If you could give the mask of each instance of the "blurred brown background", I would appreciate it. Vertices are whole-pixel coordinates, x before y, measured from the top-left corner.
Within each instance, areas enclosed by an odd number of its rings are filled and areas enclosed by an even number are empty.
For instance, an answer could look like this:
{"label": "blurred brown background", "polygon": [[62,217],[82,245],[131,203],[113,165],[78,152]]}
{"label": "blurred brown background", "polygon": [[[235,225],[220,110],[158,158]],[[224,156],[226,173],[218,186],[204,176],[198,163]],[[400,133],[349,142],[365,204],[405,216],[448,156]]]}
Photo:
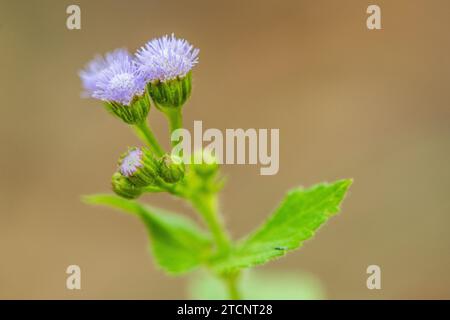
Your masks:
{"label": "blurred brown background", "polygon": [[[119,154],[137,142],[131,131],[104,111],[98,101],[80,99],[81,86],[77,73],[94,54],[125,46],[133,51],[151,38],[174,32],[201,49],[200,64],[195,68],[193,96],[185,109],[186,126],[191,128],[193,120],[203,120],[205,128],[280,128],[280,172],[274,176],[260,176],[257,166],[225,166],[224,171],[230,178],[222,198],[227,223],[235,238],[244,235],[263,220],[291,187],[352,176],[355,181],[341,213],[322,229],[317,236],[300,250],[262,268],[275,271],[305,271],[320,277],[329,298],[450,298],[449,159],[450,2],[446,0],[350,1],[314,0],[260,1],[9,1],[1,0],[0,5],[0,138],[2,148],[0,162],[0,298],[134,298],[157,299],[186,297],[185,278],[169,278],[155,268],[147,249],[146,231],[137,219],[102,208],[90,207],[80,202],[80,195],[106,191]],[[70,291],[65,288],[66,267],[71,264],[81,265],[82,273],[82,291]],[[383,31],[369,31],[366,27],[366,7],[374,2],[381,7]],[[70,3],[81,6],[82,30],[72,31],[66,29],[66,8]],[[366,269],[372,263],[382,267],[382,290],[367,290]],[[163,195],[144,197],[152,204],[192,214],[182,203]],[[165,120],[153,109],[150,121],[159,137],[167,139]]]}

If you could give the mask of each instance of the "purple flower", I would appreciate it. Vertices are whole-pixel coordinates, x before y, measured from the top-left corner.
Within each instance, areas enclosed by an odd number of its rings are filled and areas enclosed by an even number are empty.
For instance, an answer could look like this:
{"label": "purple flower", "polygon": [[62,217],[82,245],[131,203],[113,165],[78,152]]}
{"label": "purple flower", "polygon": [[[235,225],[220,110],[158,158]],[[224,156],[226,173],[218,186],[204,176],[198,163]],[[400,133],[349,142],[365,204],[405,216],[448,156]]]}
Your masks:
{"label": "purple flower", "polygon": [[120,59],[117,59],[97,75],[96,87],[92,95],[92,97],[107,101],[114,101],[129,106],[135,95],[142,95],[145,88],[145,83],[134,60],[127,56]]}
{"label": "purple flower", "polygon": [[142,73],[145,81],[151,81],[156,80],[165,81],[185,76],[198,62],[199,49],[195,49],[185,39],[176,39],[173,33],[170,37],[166,35],[158,39],[151,40],[136,53],[137,62]]}
{"label": "purple flower", "polygon": [[116,61],[124,60],[126,57],[131,58],[131,56],[126,49],[121,48],[108,53],[104,57],[100,55],[95,56],[95,58],[86,65],[85,69],[80,71],[79,75],[82,81],[83,86],[85,90],[82,95],[85,97],[91,97],[93,93],[97,88],[97,81],[98,75]]}
{"label": "purple flower", "polygon": [[122,175],[126,177],[130,177],[131,176],[143,165],[141,159],[142,161],[143,154],[142,150],[138,148],[134,148],[136,149],[131,149],[122,159],[120,163],[119,170]]}

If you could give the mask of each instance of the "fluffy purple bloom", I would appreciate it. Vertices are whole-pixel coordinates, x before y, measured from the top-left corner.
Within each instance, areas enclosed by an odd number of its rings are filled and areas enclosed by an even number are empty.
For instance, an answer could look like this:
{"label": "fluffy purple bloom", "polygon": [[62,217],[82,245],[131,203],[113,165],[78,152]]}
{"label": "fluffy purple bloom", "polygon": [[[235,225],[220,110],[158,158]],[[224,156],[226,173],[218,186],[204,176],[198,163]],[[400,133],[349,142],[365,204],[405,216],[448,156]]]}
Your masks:
{"label": "fluffy purple bloom", "polygon": [[95,90],[93,92],[92,97],[107,101],[114,101],[126,105],[130,104],[134,96],[143,94],[145,87],[145,83],[134,60],[130,57],[126,56],[115,60],[105,69],[99,73],[96,78]]}
{"label": "fluffy purple bloom", "polygon": [[108,53],[104,57],[100,55],[95,56],[95,58],[86,65],[85,69],[79,72],[79,75],[82,81],[83,86],[85,90],[82,95],[86,97],[91,97],[93,93],[97,88],[97,79],[100,73],[111,65],[116,61],[120,61],[126,58],[131,58],[131,56],[126,49],[121,48]]}
{"label": "fluffy purple bloom", "polygon": [[142,150],[138,148],[129,151],[127,155],[122,159],[119,168],[119,170],[122,175],[126,177],[130,177],[131,176],[143,165],[141,159],[142,161],[143,154]]}
{"label": "fluffy purple bloom", "polygon": [[196,49],[185,40],[175,38],[174,33],[170,37],[166,35],[158,39],[151,40],[136,53],[137,62],[142,73],[145,81],[150,81],[157,80],[164,81],[173,79],[186,75],[198,62],[199,49]]}

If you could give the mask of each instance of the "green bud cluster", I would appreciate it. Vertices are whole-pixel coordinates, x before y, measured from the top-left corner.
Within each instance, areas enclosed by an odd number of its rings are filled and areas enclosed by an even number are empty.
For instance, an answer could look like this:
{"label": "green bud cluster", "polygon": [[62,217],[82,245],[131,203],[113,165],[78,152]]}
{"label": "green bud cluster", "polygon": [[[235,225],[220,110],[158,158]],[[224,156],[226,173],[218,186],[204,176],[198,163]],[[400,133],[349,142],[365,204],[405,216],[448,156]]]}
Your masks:
{"label": "green bud cluster", "polygon": [[131,148],[121,156],[118,162],[118,170],[112,177],[113,190],[116,194],[129,199],[133,199],[138,197],[145,191],[150,192],[167,190],[168,186],[177,183],[183,179],[185,174],[185,167],[180,159],[174,159],[168,155],[165,155],[160,158],[155,157],[154,153],[149,148]]}

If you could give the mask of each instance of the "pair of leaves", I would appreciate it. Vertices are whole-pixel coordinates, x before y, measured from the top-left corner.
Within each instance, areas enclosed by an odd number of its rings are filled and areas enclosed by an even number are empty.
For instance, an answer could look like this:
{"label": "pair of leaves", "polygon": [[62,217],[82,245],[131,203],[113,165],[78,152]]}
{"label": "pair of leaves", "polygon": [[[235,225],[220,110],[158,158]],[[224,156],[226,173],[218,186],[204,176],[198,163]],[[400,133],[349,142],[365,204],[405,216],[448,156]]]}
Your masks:
{"label": "pair of leaves", "polygon": [[147,227],[151,241],[152,251],[158,263],[162,268],[170,273],[180,273],[189,271],[201,264],[207,263],[218,273],[236,272],[240,269],[262,264],[279,257],[301,246],[304,241],[312,237],[317,229],[329,218],[339,211],[339,206],[352,182],[351,180],[341,180],[331,184],[320,184],[314,187],[307,189],[298,188],[290,192],[272,216],[260,227],[248,237],[238,242],[236,246],[227,255],[209,260],[212,252],[213,245],[209,236],[205,233],[186,217],[172,214],[156,208],[145,206],[133,200],[128,200],[112,195],[95,195],[84,198],[88,203],[104,205],[134,214],[141,218]]}

